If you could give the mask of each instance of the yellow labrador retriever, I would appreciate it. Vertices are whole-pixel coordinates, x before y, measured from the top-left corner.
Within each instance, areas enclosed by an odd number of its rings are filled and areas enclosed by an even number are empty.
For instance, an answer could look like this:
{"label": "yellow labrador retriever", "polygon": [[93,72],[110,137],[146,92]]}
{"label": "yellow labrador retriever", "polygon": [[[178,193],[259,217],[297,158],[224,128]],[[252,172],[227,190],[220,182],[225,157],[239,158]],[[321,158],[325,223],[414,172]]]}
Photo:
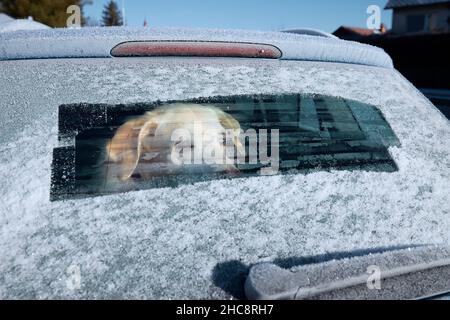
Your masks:
{"label": "yellow labrador retriever", "polygon": [[[215,171],[234,172],[238,170],[227,156],[231,147],[234,155],[234,147],[236,147],[239,157],[245,155],[245,151],[239,139],[241,129],[239,122],[230,115],[216,107],[196,104],[173,104],[160,107],[137,118],[128,121],[121,126],[106,146],[109,157],[108,174],[107,179],[125,181],[135,174],[139,174],[141,178],[147,179],[155,175],[181,170],[189,170],[188,166],[180,166],[180,151],[188,149],[194,155],[201,155],[202,160],[209,161],[207,166],[203,162],[201,167]],[[184,139],[182,135],[176,136],[176,132],[188,132],[192,139]],[[205,148],[223,151],[212,153],[207,153]],[[204,158],[206,154],[213,154],[212,158]],[[214,159],[214,157],[221,157],[221,159]]]}

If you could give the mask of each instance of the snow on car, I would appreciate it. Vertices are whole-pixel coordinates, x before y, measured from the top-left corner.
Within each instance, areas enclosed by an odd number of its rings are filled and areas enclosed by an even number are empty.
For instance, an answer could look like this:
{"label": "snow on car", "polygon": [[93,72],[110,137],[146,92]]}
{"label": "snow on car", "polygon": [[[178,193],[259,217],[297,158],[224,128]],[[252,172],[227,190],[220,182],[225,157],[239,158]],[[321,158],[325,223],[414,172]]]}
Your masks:
{"label": "snow on car", "polygon": [[[165,29],[149,30],[88,28],[76,30],[46,30],[0,34],[0,151],[0,298],[240,298],[248,266],[262,262],[297,260],[360,250],[370,251],[427,244],[448,244],[450,240],[450,122],[393,67],[391,59],[381,49],[331,38],[283,33],[212,30]],[[280,130],[280,172],[274,175],[261,175],[251,167],[238,167],[238,174],[189,179],[198,175],[169,174],[154,170],[153,155],[135,152],[140,140],[136,137],[120,157],[133,155],[132,162],[111,161],[105,148],[120,128],[134,121],[142,121],[138,129],[158,118],[151,112],[165,106],[180,103],[207,106],[215,114],[227,113],[242,127]],[[123,42],[149,42],[148,48],[137,56],[113,57],[110,51]],[[233,43],[229,56],[199,57],[199,50],[188,45],[200,43],[213,53],[212,44]],[[152,43],[168,41],[187,42],[181,48],[188,56],[166,49],[164,56],[152,56]],[[281,52],[281,57],[261,58],[242,50],[244,44],[272,47]],[[116,174],[112,183],[107,180],[107,167],[124,164],[127,175]],[[140,175],[142,171],[158,177],[159,183]],[[157,136],[138,133],[143,138]]]}

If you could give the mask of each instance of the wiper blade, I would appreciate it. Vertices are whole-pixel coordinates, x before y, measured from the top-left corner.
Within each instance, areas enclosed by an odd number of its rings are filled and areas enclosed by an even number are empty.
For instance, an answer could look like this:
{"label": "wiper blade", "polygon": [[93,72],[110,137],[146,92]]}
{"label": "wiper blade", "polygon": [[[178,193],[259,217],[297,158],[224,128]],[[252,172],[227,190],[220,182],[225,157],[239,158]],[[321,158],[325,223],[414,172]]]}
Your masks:
{"label": "wiper blade", "polygon": [[245,287],[247,298],[252,299],[275,300],[318,299],[367,299],[371,300],[410,299],[433,299],[450,292],[450,247],[426,246],[385,252],[380,254],[374,254],[348,259],[337,260],[316,264],[296,267],[289,270],[281,268],[273,264],[259,264],[251,268]]}
{"label": "wiper blade", "polygon": [[446,291],[434,294],[431,295],[418,298],[417,300],[440,300],[444,298],[447,298],[444,300],[450,300],[450,290],[448,290]]}

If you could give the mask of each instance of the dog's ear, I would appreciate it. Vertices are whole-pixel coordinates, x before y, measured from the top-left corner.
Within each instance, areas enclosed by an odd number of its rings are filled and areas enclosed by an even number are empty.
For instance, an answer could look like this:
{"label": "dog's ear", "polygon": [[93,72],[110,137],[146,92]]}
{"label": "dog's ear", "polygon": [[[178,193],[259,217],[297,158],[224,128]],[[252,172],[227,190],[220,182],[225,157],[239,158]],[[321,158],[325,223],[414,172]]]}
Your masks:
{"label": "dog's ear", "polygon": [[111,177],[118,178],[123,181],[129,179],[133,174],[139,162],[142,151],[141,142],[144,136],[150,134],[152,129],[157,127],[153,120],[151,113],[148,113],[141,117],[128,121],[120,127],[106,147],[110,162],[108,170],[108,176]]}
{"label": "dog's ear", "polygon": [[239,139],[239,136],[241,132],[241,129],[240,124],[235,118],[219,109],[217,109],[217,115],[220,123],[224,129],[228,130],[232,130],[233,134],[233,142],[237,149],[238,155],[242,157],[243,156],[245,156],[245,149]]}
{"label": "dog's ear", "polygon": [[236,130],[240,130],[240,123],[234,118],[230,115],[226,113],[219,109],[217,111],[217,115],[221,125],[226,129]]}

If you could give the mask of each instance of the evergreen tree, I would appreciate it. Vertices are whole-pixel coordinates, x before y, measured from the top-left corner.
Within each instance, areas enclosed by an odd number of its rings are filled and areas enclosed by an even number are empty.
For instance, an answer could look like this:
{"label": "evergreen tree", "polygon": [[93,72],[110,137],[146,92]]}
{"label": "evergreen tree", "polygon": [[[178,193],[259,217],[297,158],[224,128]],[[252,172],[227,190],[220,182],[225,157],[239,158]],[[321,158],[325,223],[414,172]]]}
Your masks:
{"label": "evergreen tree", "polygon": [[102,22],[103,26],[119,26],[123,25],[123,20],[122,15],[119,9],[117,4],[114,0],[110,0],[105,6],[103,10],[102,17]]}
{"label": "evergreen tree", "polygon": [[[84,5],[91,4],[92,0],[13,0],[0,0],[0,11],[5,13],[16,19],[25,19],[31,16],[34,20],[52,27],[66,27],[66,23],[68,16],[66,10],[71,5],[78,5],[82,10]],[[81,21],[83,26],[86,21],[82,11]]]}

